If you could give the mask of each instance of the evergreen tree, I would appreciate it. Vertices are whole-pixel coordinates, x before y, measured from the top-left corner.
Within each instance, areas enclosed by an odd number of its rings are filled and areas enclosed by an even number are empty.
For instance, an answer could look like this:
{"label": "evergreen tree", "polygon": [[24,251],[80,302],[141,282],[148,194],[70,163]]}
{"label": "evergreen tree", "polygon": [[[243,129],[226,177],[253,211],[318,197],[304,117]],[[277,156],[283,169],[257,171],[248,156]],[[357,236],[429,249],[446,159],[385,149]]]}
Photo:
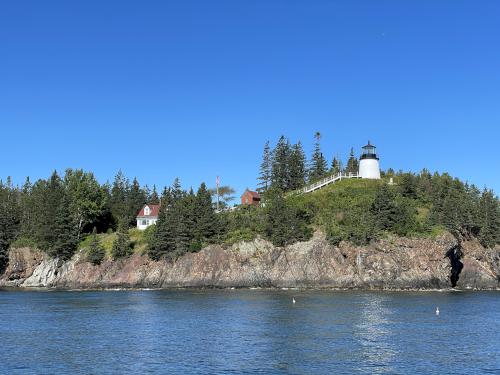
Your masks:
{"label": "evergreen tree", "polygon": [[156,185],[153,185],[153,189],[150,196],[149,197],[148,202],[153,205],[156,205],[160,203],[160,200],[156,189]]}
{"label": "evergreen tree", "polygon": [[481,228],[479,238],[482,245],[486,247],[491,248],[500,242],[500,210],[498,198],[495,197],[493,191],[485,189],[482,194],[479,205],[482,218]]}
{"label": "evergreen tree", "polygon": [[21,215],[19,211],[18,200],[18,191],[12,187],[9,178],[7,184],[3,185],[0,180],[0,274],[8,264],[8,250],[11,243],[14,239],[19,229],[20,217]]}
{"label": "evergreen tree", "polygon": [[173,212],[171,204],[168,204],[169,200],[169,195],[166,191],[162,200],[162,205],[160,208],[159,215],[155,230],[151,239],[151,241],[148,245],[148,254],[151,259],[158,260],[163,257],[167,257],[175,251],[175,237],[173,217]]}
{"label": "evergreen tree", "polygon": [[35,203],[32,198],[32,190],[33,186],[28,176],[25,182],[22,187],[20,199],[21,220],[20,227],[20,236],[26,238],[34,238],[35,234],[34,224],[33,219],[35,214]]}
{"label": "evergreen tree", "polygon": [[415,175],[412,173],[406,173],[401,176],[399,187],[401,194],[403,197],[415,199],[417,198],[417,190],[418,192],[417,181]]}
{"label": "evergreen tree", "polygon": [[289,141],[283,136],[281,136],[274,150],[273,155],[272,168],[271,175],[272,187],[279,190],[285,191],[289,190],[290,184],[290,163],[291,147]]}
{"label": "evergreen tree", "polygon": [[53,236],[52,243],[50,244],[47,252],[52,257],[57,257],[66,260],[70,259],[76,251],[78,244],[78,238],[77,227],[71,214],[68,197],[64,196],[59,205],[56,211],[56,215],[54,219],[54,223],[52,235]]}
{"label": "evergreen tree", "polygon": [[355,157],[354,150],[352,147],[350,153],[349,158],[347,164],[346,171],[344,172],[349,173],[358,173],[359,171],[359,163],[357,158]]}
{"label": "evergreen tree", "polygon": [[121,222],[118,229],[117,233],[117,237],[113,243],[112,248],[111,254],[114,260],[130,256],[133,253],[128,233],[128,226],[126,222]]}
{"label": "evergreen tree", "polygon": [[294,190],[298,189],[304,186],[306,181],[306,157],[300,142],[293,145],[291,151],[289,163],[290,175],[290,184],[289,189]]}
{"label": "evergreen tree", "polygon": [[370,210],[373,215],[377,229],[384,231],[387,230],[392,230],[396,224],[399,217],[398,213],[398,209],[397,205],[395,201],[395,197],[394,193],[390,190],[388,186],[384,184],[378,190]]}
{"label": "evergreen tree", "polygon": [[325,177],[327,173],[327,161],[324,157],[322,153],[320,144],[321,136],[320,132],[315,132],[315,142],[314,151],[311,160],[311,164],[309,170],[309,181],[313,181],[318,180]]}
{"label": "evergreen tree", "polygon": [[280,191],[272,191],[270,196],[269,203],[266,207],[266,237],[276,246],[285,246],[293,243],[299,240],[305,240],[309,238],[311,234],[305,214],[294,207],[288,204]]}
{"label": "evergreen tree", "polygon": [[[63,209],[69,214],[69,207],[62,207],[63,199],[68,205],[68,201],[65,198],[65,192],[61,180],[56,171],[54,171],[48,182],[40,180],[34,187],[34,193],[37,204],[35,219],[35,240],[43,250],[50,254],[51,253],[58,255],[58,251],[53,251],[52,249],[58,240],[57,226],[64,225],[62,221]],[[64,231],[64,228],[58,228]],[[69,217],[67,220],[71,220]]]}
{"label": "evergreen tree", "polygon": [[141,187],[136,177],[128,188],[128,190],[126,193],[125,203],[127,207],[127,213],[128,227],[134,224],[136,220],[137,215],[141,208],[147,203],[152,203],[148,201],[148,197],[145,190],[141,188]]}
{"label": "evergreen tree", "polygon": [[332,162],[331,171],[334,175],[338,175],[342,170],[341,162],[335,157],[334,157]]}
{"label": "evergreen tree", "polygon": [[174,203],[180,200],[185,194],[185,193],[182,189],[181,185],[180,180],[179,178],[175,178],[175,179],[170,190],[172,201]]}
{"label": "evergreen tree", "polygon": [[106,255],[105,250],[100,241],[97,235],[97,231],[95,227],[94,228],[91,240],[88,251],[87,256],[87,260],[94,265],[99,265],[104,260],[105,256]]}
{"label": "evergreen tree", "polygon": [[259,191],[264,192],[270,188],[271,184],[273,161],[273,157],[270,146],[269,141],[265,143],[262,160],[260,167],[260,173],[258,178],[259,182],[258,185]]}
{"label": "evergreen tree", "polygon": [[128,203],[128,196],[130,189],[130,184],[128,179],[124,175],[122,171],[120,170],[115,177],[111,190],[110,203],[110,209],[114,219],[116,223],[124,222],[128,224],[131,220],[131,211],[130,207]]}
{"label": "evergreen tree", "polygon": [[194,208],[196,227],[195,232],[196,230],[195,236],[198,241],[208,241],[216,235],[218,229],[217,226],[217,217],[213,208],[211,196],[210,192],[207,189],[205,183],[202,183],[196,194],[196,198],[192,204],[187,206]]}

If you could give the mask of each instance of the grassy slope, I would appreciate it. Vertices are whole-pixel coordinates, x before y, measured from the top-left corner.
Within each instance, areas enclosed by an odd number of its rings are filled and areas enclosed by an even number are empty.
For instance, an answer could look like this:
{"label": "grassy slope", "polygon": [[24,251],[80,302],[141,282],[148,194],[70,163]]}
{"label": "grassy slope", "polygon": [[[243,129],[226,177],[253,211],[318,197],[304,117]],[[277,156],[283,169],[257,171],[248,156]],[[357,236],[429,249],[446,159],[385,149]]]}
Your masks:
{"label": "grassy slope", "polygon": [[[143,232],[135,228],[129,229],[129,235],[132,246],[134,253],[140,254],[144,254],[147,250],[147,246],[146,239]],[[98,238],[106,251],[107,257],[111,257],[111,251],[113,243],[117,236],[116,233],[101,233],[103,234],[98,234]],[[91,240],[91,235],[88,235],[79,245],[79,249],[88,248]]]}

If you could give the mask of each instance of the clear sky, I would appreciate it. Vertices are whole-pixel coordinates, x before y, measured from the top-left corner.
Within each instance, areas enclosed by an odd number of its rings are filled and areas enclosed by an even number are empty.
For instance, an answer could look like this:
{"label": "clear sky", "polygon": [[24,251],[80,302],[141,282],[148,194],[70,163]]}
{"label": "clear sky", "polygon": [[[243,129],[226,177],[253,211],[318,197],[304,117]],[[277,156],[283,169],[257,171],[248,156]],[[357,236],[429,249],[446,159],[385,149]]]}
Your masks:
{"label": "clear sky", "polygon": [[25,177],[48,177],[53,169],[80,168],[93,171],[100,181],[112,180],[118,169],[148,185],[165,186],[178,175],[186,188],[204,181],[213,186],[217,175],[240,192],[246,187],[255,188],[263,144],[269,139],[274,142],[283,133],[294,143],[301,139],[309,155],[316,129],[323,134],[323,151],[330,161],[335,154],[346,158],[351,145],[358,151],[369,139],[378,146],[382,167],[418,171],[424,168],[447,172],[470,182],[500,192],[500,0],[335,1],[331,0],[123,1],[19,1],[0,2],[0,100],[1,178],[11,175],[16,183],[22,183]]}

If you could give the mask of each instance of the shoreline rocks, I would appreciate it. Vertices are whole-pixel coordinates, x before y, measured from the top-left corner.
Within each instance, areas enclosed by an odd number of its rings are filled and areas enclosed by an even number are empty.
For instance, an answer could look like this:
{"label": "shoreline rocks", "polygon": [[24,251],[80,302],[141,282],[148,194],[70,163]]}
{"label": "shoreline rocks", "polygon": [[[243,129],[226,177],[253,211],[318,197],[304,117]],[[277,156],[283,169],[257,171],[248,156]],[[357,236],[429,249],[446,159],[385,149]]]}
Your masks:
{"label": "shoreline rocks", "polygon": [[[444,235],[436,239],[418,239],[398,238],[384,239],[362,247],[344,243],[337,247],[330,246],[322,233],[317,232],[311,240],[294,244],[285,248],[278,248],[261,239],[226,247],[211,245],[196,253],[188,253],[172,263],[164,261],[154,262],[146,256],[135,254],[128,258],[115,261],[108,260],[96,267],[86,261],[82,250],[66,263],[49,257],[36,250],[26,248],[10,250],[9,266],[0,277],[0,287],[83,289],[116,289],[217,288],[302,288],[350,290],[436,290],[451,289],[451,264],[445,253],[456,244],[452,236]],[[463,243],[462,268],[455,290],[494,290],[500,288],[500,248],[485,249],[475,241]]]}

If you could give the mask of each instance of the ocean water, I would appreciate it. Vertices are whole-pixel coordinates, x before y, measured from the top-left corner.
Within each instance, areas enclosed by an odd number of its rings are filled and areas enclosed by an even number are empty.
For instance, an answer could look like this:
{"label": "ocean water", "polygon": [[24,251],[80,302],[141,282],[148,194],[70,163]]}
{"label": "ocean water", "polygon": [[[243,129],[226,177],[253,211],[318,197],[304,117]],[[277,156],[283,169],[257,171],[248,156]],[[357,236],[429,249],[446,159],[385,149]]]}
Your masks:
{"label": "ocean water", "polygon": [[[0,374],[325,374],[500,374],[500,292],[350,292],[326,291],[218,290],[116,291],[89,292],[0,290]],[[440,317],[434,312],[439,305]]]}

